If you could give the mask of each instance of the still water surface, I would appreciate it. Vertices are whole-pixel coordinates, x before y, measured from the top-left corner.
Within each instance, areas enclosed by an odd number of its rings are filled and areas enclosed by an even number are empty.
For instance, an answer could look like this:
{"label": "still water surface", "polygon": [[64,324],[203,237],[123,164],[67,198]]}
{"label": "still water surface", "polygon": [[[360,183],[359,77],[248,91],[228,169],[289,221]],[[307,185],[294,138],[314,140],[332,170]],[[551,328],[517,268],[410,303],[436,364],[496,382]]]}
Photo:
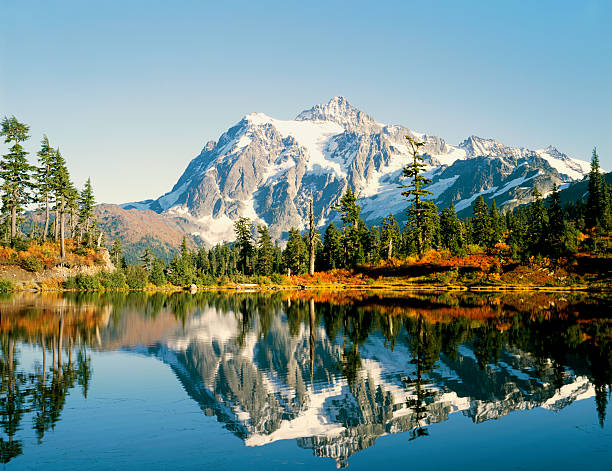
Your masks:
{"label": "still water surface", "polygon": [[0,299],[1,366],[0,415],[0,455],[6,469],[166,470],[173,469],[369,469],[379,466],[426,469],[612,469],[612,434],[608,419],[612,374],[612,328],[610,299],[600,297],[534,294],[483,295],[437,294],[392,296],[302,292],[266,294],[195,294],[23,295]]}

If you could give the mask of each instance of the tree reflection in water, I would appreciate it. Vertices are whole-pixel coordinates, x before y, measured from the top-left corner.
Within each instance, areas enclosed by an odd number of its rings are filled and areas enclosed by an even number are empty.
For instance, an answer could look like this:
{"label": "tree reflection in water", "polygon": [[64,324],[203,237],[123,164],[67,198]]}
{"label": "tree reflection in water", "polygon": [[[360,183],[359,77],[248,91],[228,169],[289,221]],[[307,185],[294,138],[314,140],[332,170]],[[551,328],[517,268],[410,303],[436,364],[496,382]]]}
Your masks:
{"label": "tree reflection in water", "polygon": [[[86,398],[93,371],[87,349],[146,348],[148,353],[165,361],[173,354],[180,368],[171,365],[186,391],[201,407],[250,444],[268,443],[282,436],[283,423],[308,414],[315,397],[326,397],[316,414],[325,414],[324,422],[338,424],[342,431],[296,437],[300,446],[312,449],[315,454],[334,458],[339,466],[345,466],[350,455],[373,444],[377,437],[387,433],[407,431],[409,440],[427,436],[430,424],[443,421],[459,407],[476,422],[499,417],[511,411],[546,404],[562,408],[576,398],[561,391],[578,378],[585,377],[594,390],[597,419],[603,428],[612,374],[612,326],[607,314],[611,306],[608,298],[541,294],[524,295],[420,294],[317,293],[305,292],[254,294],[237,293],[155,294],[140,293],[76,294],[49,296],[32,295],[0,302],[1,368],[0,415],[3,435],[0,439],[1,460],[5,463],[23,452],[23,444],[17,435],[29,415],[39,443],[58,422],[70,391],[78,386]],[[32,344],[40,350],[40,362],[32,373],[19,365],[19,345]],[[180,338],[185,350],[178,352],[165,339]],[[233,410],[244,410],[248,419],[227,413]],[[211,321],[203,342],[202,324]],[[234,330],[219,336],[229,324]],[[273,389],[271,381],[283,383]]]}

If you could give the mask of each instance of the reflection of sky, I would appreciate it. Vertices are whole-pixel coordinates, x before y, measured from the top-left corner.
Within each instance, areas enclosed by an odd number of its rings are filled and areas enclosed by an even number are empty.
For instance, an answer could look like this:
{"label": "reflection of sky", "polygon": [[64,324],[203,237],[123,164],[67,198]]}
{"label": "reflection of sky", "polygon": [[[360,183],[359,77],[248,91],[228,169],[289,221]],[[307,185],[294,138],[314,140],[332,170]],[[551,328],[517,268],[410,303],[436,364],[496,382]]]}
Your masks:
{"label": "reflection of sky", "polygon": [[[295,440],[283,440],[261,447],[248,447],[213,417],[207,417],[183,389],[170,368],[156,359],[127,352],[91,352],[93,373],[87,400],[83,398],[78,386],[71,391],[61,417],[54,430],[46,434],[41,445],[37,445],[29,415],[22,420],[19,438],[24,439],[24,454],[10,462],[7,469],[82,469],[87,462],[87,469],[253,469],[278,469],[286,466],[319,469],[334,469],[334,460],[314,457],[311,450],[298,448]],[[475,425],[470,418],[459,414],[451,414],[449,420],[428,427],[430,436],[409,442],[407,433],[393,434],[378,438],[375,445],[349,458],[349,469],[370,469],[384,461],[386,465],[405,468],[407,463],[420,463],[419,469],[477,469],[481,468],[512,469],[529,464],[529,468],[560,469],[582,466],[587,458],[591,469],[609,469],[612,459],[608,450],[611,436],[609,421],[603,430],[598,425],[593,399],[576,402],[556,413],[539,408],[512,413],[502,418]],[[27,369],[36,361],[40,361],[40,351],[23,345],[20,364]]]}

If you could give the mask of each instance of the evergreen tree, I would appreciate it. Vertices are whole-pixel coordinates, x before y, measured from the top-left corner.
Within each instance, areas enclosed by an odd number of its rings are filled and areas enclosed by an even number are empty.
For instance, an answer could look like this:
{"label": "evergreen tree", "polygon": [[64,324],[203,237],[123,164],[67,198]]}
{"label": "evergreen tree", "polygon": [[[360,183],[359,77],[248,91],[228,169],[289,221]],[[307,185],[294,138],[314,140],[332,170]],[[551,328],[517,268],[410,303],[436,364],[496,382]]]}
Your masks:
{"label": "evergreen tree", "polygon": [[490,226],[490,238],[488,242],[488,247],[492,248],[499,242],[501,242],[503,233],[503,220],[499,213],[495,200],[492,200],[489,216]]}
{"label": "evergreen tree", "polygon": [[258,274],[267,276],[271,274],[273,270],[274,256],[274,248],[270,234],[267,226],[263,225],[259,225],[257,228],[258,235],[257,250],[257,260],[256,269]]}
{"label": "evergreen tree", "polygon": [[596,148],[593,151],[589,176],[588,195],[585,218],[585,222],[589,230],[596,226],[600,226],[604,229],[608,229],[610,222],[609,207],[607,199],[608,195],[606,184],[600,171],[599,160]]}
{"label": "evergreen tree", "polygon": [[381,241],[381,256],[386,259],[390,259],[395,253],[397,256],[397,250],[401,237],[401,230],[398,223],[391,212],[387,217],[382,220]]}
{"label": "evergreen tree", "polygon": [[450,250],[452,254],[456,255],[460,251],[463,246],[462,227],[455,211],[454,205],[451,203],[450,207],[444,209],[440,214],[440,231],[441,245]]}
{"label": "evergreen tree", "polygon": [[193,284],[196,278],[195,269],[189,256],[181,256],[176,254],[171,261],[168,272],[168,278],[173,285],[180,286],[185,286]]}
{"label": "evergreen tree", "polygon": [[18,220],[24,205],[31,201],[28,192],[32,185],[30,173],[32,169],[26,158],[27,153],[19,143],[28,139],[29,127],[12,116],[11,118],[5,117],[1,123],[2,129],[0,133],[5,139],[5,143],[14,143],[0,161],[0,177],[3,181],[1,185],[3,206],[10,220],[10,233],[11,241],[17,237]]}
{"label": "evergreen tree", "polygon": [[548,216],[548,222],[545,235],[546,241],[546,251],[555,260],[560,257],[568,255],[577,251],[577,231],[565,221],[564,214],[560,201],[560,195],[556,183],[553,187],[552,193],[549,199]]}
{"label": "evergreen tree", "polygon": [[92,242],[92,232],[95,226],[93,222],[95,201],[92,188],[91,179],[88,178],[79,196],[79,219],[81,227],[81,233],[89,246]]}
{"label": "evergreen tree", "polygon": [[65,161],[58,148],[52,161],[52,178],[51,182],[55,201],[55,239],[60,239],[61,255],[62,259],[65,258],[65,218],[67,201],[73,191],[73,187]]}
{"label": "evergreen tree", "polygon": [[47,136],[44,134],[41,143],[41,150],[37,153],[38,157],[39,166],[36,170],[35,174],[37,195],[37,202],[41,205],[44,210],[45,216],[44,226],[42,236],[43,242],[47,238],[49,230],[50,216],[50,200],[52,189],[52,164],[55,151],[50,145]]}
{"label": "evergreen tree", "polygon": [[234,222],[234,230],[236,237],[235,247],[237,248],[238,252],[237,269],[244,274],[251,274],[253,271],[255,248],[252,232],[253,227],[248,218],[241,217]]}
{"label": "evergreen tree", "polygon": [[143,265],[143,266],[148,273],[151,273],[153,266],[154,261],[155,263],[155,257],[150,248],[148,246],[144,251],[140,258],[140,260]]}
{"label": "evergreen tree", "polygon": [[165,274],[166,264],[164,260],[157,258],[155,258],[152,264],[149,279],[154,285],[159,286],[166,284],[167,280]]}
{"label": "evergreen tree", "polygon": [[489,208],[481,194],[477,198],[473,207],[473,211],[472,228],[473,228],[472,237],[474,243],[483,247],[488,247],[491,239],[491,222],[489,212]]}
{"label": "evergreen tree", "polygon": [[333,208],[341,213],[341,219],[344,224],[341,240],[343,252],[341,264],[354,267],[358,263],[362,262],[364,258],[364,250],[363,246],[364,234],[363,228],[360,228],[361,219],[359,217],[361,209],[356,202],[356,198],[350,186],[349,186],[341,198],[339,206]]}
{"label": "evergreen tree", "polygon": [[291,274],[301,274],[306,271],[307,253],[306,246],[298,230],[292,227],[289,232],[289,238],[284,253],[284,260],[286,268],[290,271]]}
{"label": "evergreen tree", "polygon": [[332,208],[341,213],[341,219],[345,226],[353,226],[357,228],[361,209],[356,202],[356,197],[350,185],[349,184],[346,191],[341,198],[338,206]]}
{"label": "evergreen tree", "polygon": [[528,249],[531,254],[542,254],[546,253],[546,230],[548,223],[548,217],[545,205],[541,198],[541,194],[536,186],[534,186],[532,193],[534,200],[529,207],[528,218],[528,231],[527,235]]}
{"label": "evergreen tree", "polygon": [[122,249],[120,240],[116,237],[115,239],[112,246],[110,251],[110,255],[116,268],[120,268],[120,258],[123,252]]}
{"label": "evergreen tree", "polygon": [[[378,226],[371,226],[368,232],[368,240],[367,245],[368,247],[366,260],[370,263],[378,263],[381,258],[381,232]],[[398,230],[399,232],[399,225]]]}
{"label": "evergreen tree", "polygon": [[416,252],[420,257],[425,249],[425,233],[432,228],[425,227],[430,221],[432,214],[431,208],[424,204],[422,198],[433,193],[425,189],[432,181],[422,175],[426,166],[422,155],[420,155],[420,148],[426,143],[417,141],[409,136],[406,136],[410,147],[409,151],[412,156],[412,162],[407,165],[403,168],[403,177],[411,179],[409,185],[402,185],[403,188],[409,188],[401,194],[405,196],[410,200],[408,211],[407,231],[416,248]]}
{"label": "evergreen tree", "polygon": [[[79,193],[76,187],[71,183],[69,188],[67,190],[66,197],[67,211],[70,216],[70,222],[69,224],[71,237],[74,237],[76,230],[79,208]],[[100,241],[103,236],[102,231],[98,235],[98,246],[100,246]],[[92,240],[94,237],[92,229]]]}
{"label": "evergreen tree", "polygon": [[181,257],[185,258],[189,256],[189,250],[187,242],[186,236],[184,235],[182,240],[180,249]]}

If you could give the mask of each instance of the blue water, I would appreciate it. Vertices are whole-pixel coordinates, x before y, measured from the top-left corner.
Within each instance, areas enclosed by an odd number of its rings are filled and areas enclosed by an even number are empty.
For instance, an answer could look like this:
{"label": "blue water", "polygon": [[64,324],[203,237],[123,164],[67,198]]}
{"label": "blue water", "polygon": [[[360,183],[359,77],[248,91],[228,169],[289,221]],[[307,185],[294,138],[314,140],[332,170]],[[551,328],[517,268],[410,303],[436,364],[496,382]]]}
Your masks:
{"label": "blue water", "polygon": [[[155,316],[145,316],[132,306],[123,312],[116,306],[112,317],[99,324],[97,338],[86,351],[91,363],[91,377],[86,395],[77,383],[70,387],[58,421],[38,440],[32,427],[34,412],[25,413],[13,438],[21,442],[21,453],[6,464],[6,469],[90,470],[293,469],[374,469],[378,466],[425,469],[606,469],[612,469],[612,432],[608,419],[611,408],[608,401],[603,427],[597,412],[591,374],[584,360],[573,355],[563,367],[563,385],[549,386],[554,374],[541,355],[512,343],[499,345],[499,359],[481,367],[468,354],[451,360],[441,352],[431,368],[424,366],[422,386],[431,392],[420,401],[424,413],[416,422],[401,422],[411,410],[405,403],[413,396],[419,364],[410,321],[405,322],[393,348],[383,346],[388,335],[370,322],[366,334],[361,335],[358,348],[347,347],[349,323],[333,337],[326,337],[325,319],[316,317],[312,344],[308,319],[295,327],[289,305],[284,301],[274,305],[266,329],[255,314],[242,347],[237,347],[239,333],[227,336],[227,324],[236,327],[237,310],[205,299],[185,317],[174,321],[172,309],[164,308]],[[337,424],[346,435],[320,428],[314,436],[296,431],[290,439],[281,435],[265,445],[247,446],[254,436],[267,437],[296,422],[313,407],[313,395],[334,387],[320,412],[331,425]],[[16,344],[18,371],[40,373],[41,343],[21,337]],[[359,355],[357,374],[350,382],[340,363],[350,357],[350,351]],[[467,336],[458,351],[478,351],[478,340]],[[346,312],[346,308],[316,303],[316,310],[330,312]],[[145,345],[132,338],[137,331],[149,340]],[[438,327],[418,325],[421,335]],[[269,407],[261,420],[253,417]],[[51,363],[51,351],[46,354],[47,368]],[[352,312],[351,323],[362,313]],[[312,440],[326,442],[314,447]],[[61,362],[69,361],[64,351]],[[77,343],[71,361],[75,363]]]}

